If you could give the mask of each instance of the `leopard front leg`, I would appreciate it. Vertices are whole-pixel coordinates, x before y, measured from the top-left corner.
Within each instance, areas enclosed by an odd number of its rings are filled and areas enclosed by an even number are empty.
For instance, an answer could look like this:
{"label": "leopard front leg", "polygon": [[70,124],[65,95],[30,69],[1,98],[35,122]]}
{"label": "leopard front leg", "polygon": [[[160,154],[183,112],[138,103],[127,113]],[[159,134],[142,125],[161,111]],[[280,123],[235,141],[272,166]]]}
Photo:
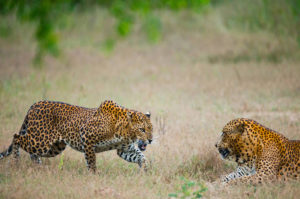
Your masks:
{"label": "leopard front leg", "polygon": [[255,171],[256,172],[251,172],[250,175],[246,175],[229,181],[227,184],[257,184],[274,181],[276,179],[276,175],[277,173],[280,160],[280,154],[276,146],[271,145],[273,146],[265,146],[265,148],[263,152],[262,153],[261,157],[256,160]]}
{"label": "leopard front leg", "polygon": [[[89,171],[91,171],[94,173],[96,173],[96,160],[95,145],[95,141],[94,139],[90,137],[89,132],[95,132],[95,125],[91,124],[88,122],[80,131],[80,137],[84,154],[87,166]],[[90,121],[91,122],[94,120]]]}
{"label": "leopard front leg", "polygon": [[250,168],[246,166],[238,166],[236,170],[236,171],[233,172],[226,175],[221,178],[221,182],[224,184],[228,183],[228,182],[236,179],[239,178],[246,176],[253,175],[251,174],[255,173],[255,170],[253,170]]}
{"label": "leopard front leg", "polygon": [[84,148],[84,153],[86,162],[88,169],[94,173],[96,172],[96,155],[94,149],[94,147],[90,145],[85,145]]}
{"label": "leopard front leg", "polygon": [[275,180],[276,180],[276,167],[269,164],[268,165],[268,161],[265,162],[261,164],[265,164],[259,168],[256,172],[249,175],[246,175],[232,180],[226,183],[230,185],[243,184],[249,184],[256,185],[258,184],[271,182]]}
{"label": "leopard front leg", "polygon": [[245,176],[243,176],[239,178],[237,178],[226,183],[229,185],[247,184],[250,184],[255,185],[260,184],[264,182],[267,182],[267,180],[271,180],[272,179],[268,177],[262,173],[256,173],[256,174]]}
{"label": "leopard front leg", "polygon": [[123,149],[118,149],[117,152],[118,156],[125,160],[129,162],[137,163],[138,164],[141,169],[142,167],[145,171],[148,169],[148,165],[147,160],[142,152],[133,144],[129,145]]}

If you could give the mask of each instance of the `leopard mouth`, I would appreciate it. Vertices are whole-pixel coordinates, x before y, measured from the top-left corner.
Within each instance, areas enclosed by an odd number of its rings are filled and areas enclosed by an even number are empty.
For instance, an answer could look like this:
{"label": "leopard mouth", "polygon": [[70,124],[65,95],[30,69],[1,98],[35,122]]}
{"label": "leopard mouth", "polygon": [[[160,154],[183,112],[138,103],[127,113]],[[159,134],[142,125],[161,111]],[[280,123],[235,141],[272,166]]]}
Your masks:
{"label": "leopard mouth", "polygon": [[144,144],[146,145],[139,146],[139,148],[141,151],[145,151],[146,150],[146,146],[148,145]]}
{"label": "leopard mouth", "polygon": [[147,146],[147,144],[140,144],[142,145],[139,144],[138,146],[141,151],[145,151]]}
{"label": "leopard mouth", "polygon": [[139,140],[138,144],[138,148],[142,151],[145,151],[147,146],[147,144],[143,141]]}
{"label": "leopard mouth", "polygon": [[145,151],[147,146],[147,145],[144,141],[140,140],[139,139],[138,146],[141,151]]}
{"label": "leopard mouth", "polygon": [[226,158],[229,156],[230,152],[228,149],[224,148],[219,148],[219,150],[218,150],[224,160]]}

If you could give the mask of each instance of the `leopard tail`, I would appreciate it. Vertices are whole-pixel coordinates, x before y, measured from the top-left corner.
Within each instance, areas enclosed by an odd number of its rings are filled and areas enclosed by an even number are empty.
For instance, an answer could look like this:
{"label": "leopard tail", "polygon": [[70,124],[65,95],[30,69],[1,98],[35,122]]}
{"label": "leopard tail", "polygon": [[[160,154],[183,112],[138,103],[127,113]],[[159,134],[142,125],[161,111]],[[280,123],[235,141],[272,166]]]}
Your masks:
{"label": "leopard tail", "polygon": [[1,153],[0,154],[0,160],[10,155],[11,155],[11,154],[13,150],[13,144],[12,144],[7,148],[9,149],[7,149]]}
{"label": "leopard tail", "polygon": [[13,153],[14,153],[14,157],[18,157],[19,155],[19,147],[18,142],[19,144],[20,135],[16,134],[15,134],[13,138],[13,140],[11,144],[8,148],[9,149],[7,149],[1,153],[0,154],[0,160],[12,154]]}

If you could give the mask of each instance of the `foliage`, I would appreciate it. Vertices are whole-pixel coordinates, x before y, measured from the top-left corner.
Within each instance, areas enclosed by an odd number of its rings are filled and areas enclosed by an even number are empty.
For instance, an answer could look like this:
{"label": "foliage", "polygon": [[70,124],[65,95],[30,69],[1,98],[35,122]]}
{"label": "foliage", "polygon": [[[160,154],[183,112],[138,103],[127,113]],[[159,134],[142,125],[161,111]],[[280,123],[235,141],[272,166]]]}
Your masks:
{"label": "foliage", "polygon": [[[87,1],[83,0],[5,0],[0,2],[0,14],[6,14],[15,13],[19,21],[31,22],[36,24],[36,28],[35,37],[37,41],[37,53],[35,59],[35,63],[40,63],[45,54],[50,54],[53,56],[57,56],[60,52],[58,44],[59,44],[59,37],[57,25],[58,19],[64,15],[67,15],[75,11],[79,11],[97,6],[105,8],[109,10],[111,14],[116,20],[115,27],[118,37],[123,37],[128,36],[131,32],[135,23],[139,20],[141,20],[148,39],[151,42],[156,42],[160,40],[161,30],[161,23],[159,18],[155,16],[154,11],[158,9],[169,9],[173,10],[190,9],[197,10],[209,4],[211,0],[129,0],[125,1],[121,0],[91,0]],[[103,43],[105,48],[112,49],[117,38],[107,38],[109,39]],[[2,35],[8,34],[5,28],[1,27],[0,32]]]}
{"label": "foliage", "polygon": [[60,155],[59,167],[58,165],[59,170],[62,170],[63,169],[64,161],[63,162],[64,158],[64,153],[62,153],[61,157]]}
{"label": "foliage", "polygon": [[179,191],[175,193],[171,193],[170,192],[169,197],[180,198],[184,199],[185,198],[201,198],[203,193],[203,192],[207,191],[207,188],[201,183],[197,183],[193,181],[188,180],[184,178],[181,178],[184,182]]}
{"label": "foliage", "polygon": [[[205,7],[209,6],[214,9],[220,8],[223,22],[229,28],[239,28],[248,31],[257,31],[264,30],[272,32],[276,35],[281,35],[296,38],[300,47],[300,1],[296,0],[247,0],[243,1],[235,0],[125,0],[59,0],[2,0],[0,3],[0,15],[4,15],[11,14],[16,15],[18,20],[24,22],[31,22],[36,26],[35,37],[37,44],[35,63],[41,63],[43,56],[47,54],[54,56],[60,55],[59,39],[60,41],[59,33],[63,27],[59,26],[59,19],[70,15],[74,12],[79,12],[88,10],[94,7],[100,7],[107,10],[115,20],[114,29],[115,34],[110,35],[103,43],[103,49],[110,51],[113,50],[118,39],[128,36],[133,31],[135,24],[142,24],[141,28],[149,42],[156,43],[161,40],[162,26],[161,18],[156,13],[161,10],[171,10],[175,12],[182,10],[189,10],[199,12]],[[10,34],[10,29],[4,25],[0,25],[0,36],[6,36]]]}

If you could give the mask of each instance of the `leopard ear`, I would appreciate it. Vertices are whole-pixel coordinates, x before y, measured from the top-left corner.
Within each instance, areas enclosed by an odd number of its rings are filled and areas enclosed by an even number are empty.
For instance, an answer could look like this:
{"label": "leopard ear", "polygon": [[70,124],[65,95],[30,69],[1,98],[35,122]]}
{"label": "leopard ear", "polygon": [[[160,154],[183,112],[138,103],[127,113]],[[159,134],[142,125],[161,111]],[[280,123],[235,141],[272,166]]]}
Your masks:
{"label": "leopard ear", "polygon": [[236,128],[236,131],[241,134],[244,132],[245,128],[245,124],[243,123],[239,124]]}
{"label": "leopard ear", "polygon": [[128,111],[126,114],[127,114],[127,118],[128,122],[130,128],[133,128],[132,119],[133,121],[133,113],[132,113]]}
{"label": "leopard ear", "polygon": [[94,114],[94,117],[96,117],[100,115],[102,111],[101,107],[100,106]]}
{"label": "leopard ear", "polygon": [[151,114],[150,112],[146,112],[145,114],[150,120]]}
{"label": "leopard ear", "polygon": [[127,119],[130,124],[132,121],[132,117],[133,117],[132,113],[128,111],[127,114]]}

